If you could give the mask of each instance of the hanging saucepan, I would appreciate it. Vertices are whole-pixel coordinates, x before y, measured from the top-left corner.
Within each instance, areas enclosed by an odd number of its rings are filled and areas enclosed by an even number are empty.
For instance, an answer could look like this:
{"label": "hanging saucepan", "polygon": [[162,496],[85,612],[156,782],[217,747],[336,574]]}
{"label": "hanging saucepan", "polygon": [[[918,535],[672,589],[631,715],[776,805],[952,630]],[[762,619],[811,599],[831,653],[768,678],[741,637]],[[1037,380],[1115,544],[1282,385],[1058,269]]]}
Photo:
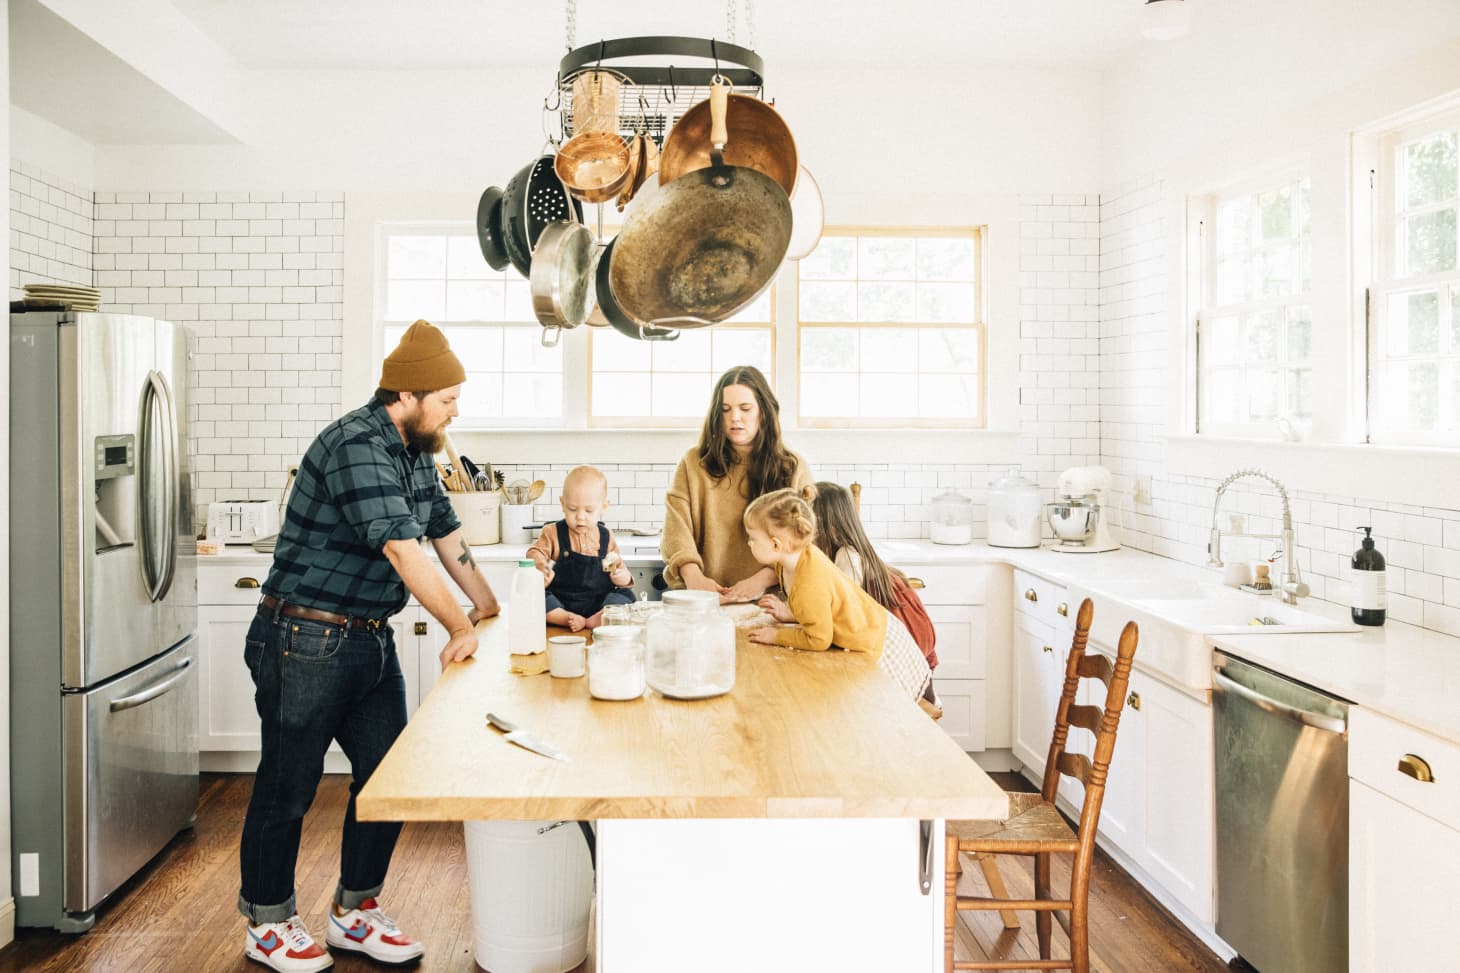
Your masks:
{"label": "hanging saucepan", "polygon": [[799,167],[795,191],[790,200],[792,211],[793,225],[785,260],[798,261],[811,253],[819,243],[824,229],[824,204],[818,184],[804,165]]}
{"label": "hanging saucepan", "polygon": [[636,340],[652,340],[667,341],[678,340],[679,330],[645,326],[624,311],[614,297],[610,281],[610,273],[613,253],[617,239],[610,241],[599,253],[594,273],[597,302],[596,312],[601,313],[606,322],[623,335]]}
{"label": "hanging saucepan", "polygon": [[478,203],[476,218],[476,228],[480,249],[485,260],[493,270],[502,270],[511,262],[502,237],[501,208],[503,193],[501,188],[493,186],[485,189]]}
{"label": "hanging saucepan", "polygon": [[573,136],[560,148],[555,161],[555,171],[562,183],[575,198],[590,203],[604,202],[616,196],[632,174],[632,159],[629,147],[621,136],[614,132],[585,132]]}
{"label": "hanging saucepan", "polygon": [[[756,97],[730,93],[726,87],[724,158],[725,164],[755,169],[775,179],[789,198],[794,192],[798,170],[798,150],[789,128],[774,108]],[[665,185],[685,174],[712,166],[711,98],[691,107],[676,123],[665,138],[659,161],[660,181]]]}
{"label": "hanging saucepan", "polygon": [[559,220],[549,225],[539,237],[530,272],[530,288],[534,313],[544,328],[542,342],[545,347],[556,345],[561,329],[578,327],[584,323],[589,309],[591,260],[593,249],[593,234],[582,224]]}
{"label": "hanging saucepan", "polygon": [[670,180],[661,160],[659,192],[627,218],[615,242],[609,277],[613,296],[625,314],[661,329],[703,327],[725,319],[751,303],[771,283],[786,252],[792,227],[791,206],[786,192],[773,178],[753,168],[725,164],[724,98],[729,85],[712,85],[712,166]]}
{"label": "hanging saucepan", "polygon": [[501,236],[512,264],[523,276],[529,278],[533,252],[542,233],[550,223],[561,221],[582,223],[582,205],[569,194],[554,170],[554,155],[545,154],[522,168],[508,183],[503,192],[502,207]]}

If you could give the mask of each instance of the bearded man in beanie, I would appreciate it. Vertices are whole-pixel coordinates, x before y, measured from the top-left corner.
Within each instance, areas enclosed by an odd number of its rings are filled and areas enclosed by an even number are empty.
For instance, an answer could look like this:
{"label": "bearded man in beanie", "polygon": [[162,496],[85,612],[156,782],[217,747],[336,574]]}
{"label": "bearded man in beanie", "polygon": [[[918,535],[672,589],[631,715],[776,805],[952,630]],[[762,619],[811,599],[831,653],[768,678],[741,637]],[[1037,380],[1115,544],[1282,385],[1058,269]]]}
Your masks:
{"label": "bearded man in beanie", "polygon": [[[385,360],[374,400],[329,424],[311,443],[299,467],[257,613],[246,636],[245,659],[255,683],[263,746],[242,834],[240,911],[248,918],[245,956],[284,973],[322,970],[333,964],[331,954],[313,940],[297,913],[294,874],[303,818],[313,799],[330,742],[337,739],[350,762],[353,777],[342,837],[340,878],[328,919],[328,946],[361,953],[384,964],[410,963],[423,955],[423,945],[402,933],[377,903],[401,824],[356,820],[355,797],[406,724],[405,685],[389,621],[413,596],[451,633],[440,665],[468,658],[477,650],[474,623],[499,613],[499,604],[477,567],[437,473],[433,455],[444,446],[444,429],[455,415],[465,371],[441,332],[426,321],[416,321]],[[446,571],[475,606],[464,611],[421,546],[428,537]]]}

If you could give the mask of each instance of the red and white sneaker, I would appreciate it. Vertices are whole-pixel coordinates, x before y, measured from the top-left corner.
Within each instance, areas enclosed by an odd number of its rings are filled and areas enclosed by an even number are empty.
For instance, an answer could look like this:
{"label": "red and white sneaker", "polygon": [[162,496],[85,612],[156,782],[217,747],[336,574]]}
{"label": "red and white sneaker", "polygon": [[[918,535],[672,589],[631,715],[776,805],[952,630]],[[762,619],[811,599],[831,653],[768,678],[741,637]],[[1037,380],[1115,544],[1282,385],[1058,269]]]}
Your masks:
{"label": "red and white sneaker", "polygon": [[326,939],[329,945],[334,948],[364,953],[377,962],[394,965],[408,964],[417,960],[425,953],[423,944],[401,933],[395,922],[382,911],[374,897],[366,900],[357,908],[338,915],[332,907]]}
{"label": "red and white sneaker", "polygon": [[330,953],[315,942],[297,914],[286,921],[247,927],[245,957],[284,973],[316,973],[334,965]]}

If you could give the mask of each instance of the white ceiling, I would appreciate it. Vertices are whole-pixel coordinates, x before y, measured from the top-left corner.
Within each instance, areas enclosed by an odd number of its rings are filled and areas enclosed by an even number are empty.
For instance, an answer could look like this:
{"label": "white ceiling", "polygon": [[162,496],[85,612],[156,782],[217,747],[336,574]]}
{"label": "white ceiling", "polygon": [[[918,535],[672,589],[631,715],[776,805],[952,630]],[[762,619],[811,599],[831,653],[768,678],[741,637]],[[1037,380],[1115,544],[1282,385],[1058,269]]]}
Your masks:
{"label": "white ceiling", "polygon": [[[765,58],[767,82],[774,83],[775,66],[852,66],[875,72],[878,66],[1008,64],[1095,68],[1107,65],[1138,44],[1142,0],[759,0],[576,0],[576,45],[607,38],[665,34],[729,39],[729,10],[736,10],[736,40]],[[246,68],[359,69],[481,68],[508,65],[555,65],[567,48],[566,8],[563,2],[484,0],[172,0],[178,9]],[[755,42],[751,43],[747,8],[753,9]]]}

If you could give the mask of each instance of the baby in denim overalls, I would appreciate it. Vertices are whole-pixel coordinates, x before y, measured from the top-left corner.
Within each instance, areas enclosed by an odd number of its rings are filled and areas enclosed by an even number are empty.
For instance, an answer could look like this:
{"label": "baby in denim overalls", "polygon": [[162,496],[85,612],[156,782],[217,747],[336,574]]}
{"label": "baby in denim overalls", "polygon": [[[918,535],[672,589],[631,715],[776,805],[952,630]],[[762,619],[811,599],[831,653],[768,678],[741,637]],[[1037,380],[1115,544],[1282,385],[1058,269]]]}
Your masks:
{"label": "baby in denim overalls", "polygon": [[633,603],[632,578],[624,564],[611,532],[599,520],[608,505],[606,476],[592,466],[579,466],[567,473],[561,493],[562,520],[545,525],[536,542],[526,552],[544,575],[546,622],[575,631],[596,628],[602,622],[602,609],[608,605]]}

